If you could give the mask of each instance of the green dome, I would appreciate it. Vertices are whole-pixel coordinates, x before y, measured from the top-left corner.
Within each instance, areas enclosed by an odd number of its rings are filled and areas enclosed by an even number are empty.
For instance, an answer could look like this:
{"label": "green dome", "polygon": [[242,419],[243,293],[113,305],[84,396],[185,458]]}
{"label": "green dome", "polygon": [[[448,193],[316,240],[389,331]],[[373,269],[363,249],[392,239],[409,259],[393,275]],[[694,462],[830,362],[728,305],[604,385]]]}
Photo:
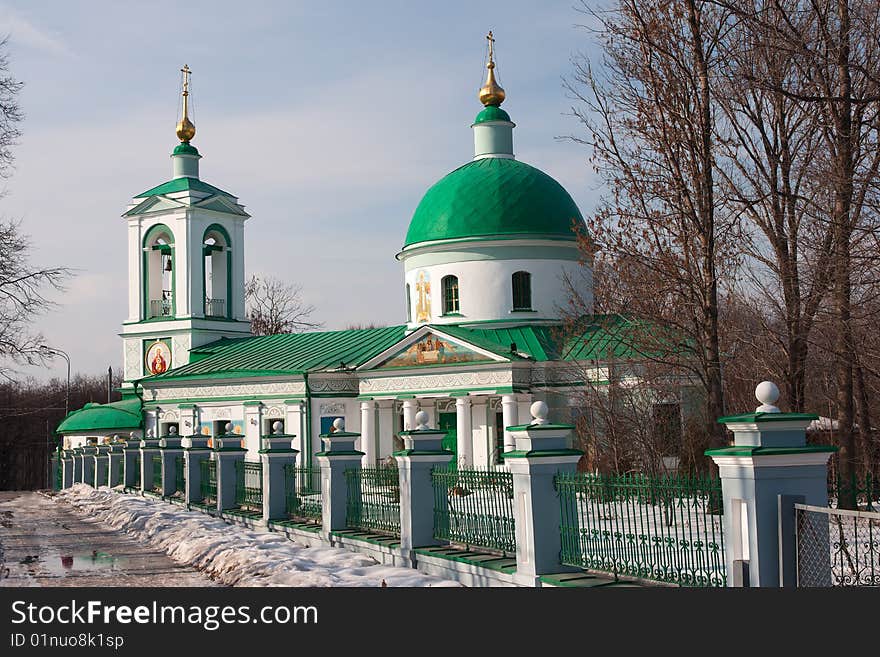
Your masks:
{"label": "green dome", "polygon": [[139,429],[141,425],[141,401],[137,398],[104,404],[88,403],[81,409],[69,413],[56,429],[56,433],[61,434],[80,432]]}
{"label": "green dome", "polygon": [[560,238],[574,240],[572,221],[582,224],[583,218],[572,198],[560,184],[551,177],[534,167],[510,158],[487,157],[470,162],[453,171],[429,189],[419,204],[410,223],[404,247],[425,241],[498,236],[521,236]]}
{"label": "green dome", "polygon": [[193,155],[199,155],[198,150],[188,142],[181,142],[173,149],[172,155],[186,154]]}
{"label": "green dome", "polygon": [[482,110],[475,118],[474,125],[490,121],[511,121],[509,114],[504,110],[497,106],[489,105]]}

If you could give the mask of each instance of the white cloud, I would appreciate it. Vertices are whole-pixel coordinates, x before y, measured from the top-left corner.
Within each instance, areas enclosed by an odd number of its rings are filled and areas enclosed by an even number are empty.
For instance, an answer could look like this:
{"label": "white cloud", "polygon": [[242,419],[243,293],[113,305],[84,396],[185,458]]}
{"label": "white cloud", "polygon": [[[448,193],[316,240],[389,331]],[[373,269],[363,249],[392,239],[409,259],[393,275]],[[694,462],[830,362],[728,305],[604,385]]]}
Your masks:
{"label": "white cloud", "polygon": [[74,54],[63,41],[60,36],[47,29],[42,29],[17,12],[7,8],[0,8],[0,35],[9,35],[10,40],[13,44],[31,48],[55,55],[70,56]]}

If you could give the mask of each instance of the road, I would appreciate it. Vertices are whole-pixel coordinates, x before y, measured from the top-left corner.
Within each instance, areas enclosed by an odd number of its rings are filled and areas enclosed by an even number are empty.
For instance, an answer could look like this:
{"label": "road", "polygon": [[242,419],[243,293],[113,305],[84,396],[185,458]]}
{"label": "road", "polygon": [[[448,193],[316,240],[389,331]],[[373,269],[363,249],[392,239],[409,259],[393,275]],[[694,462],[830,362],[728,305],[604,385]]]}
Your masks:
{"label": "road", "polygon": [[33,586],[180,586],[218,586],[210,578],[192,568],[173,561],[164,553],[143,545],[134,539],[95,520],[77,515],[66,503],[56,502],[40,493],[29,491],[0,492],[0,587]]}

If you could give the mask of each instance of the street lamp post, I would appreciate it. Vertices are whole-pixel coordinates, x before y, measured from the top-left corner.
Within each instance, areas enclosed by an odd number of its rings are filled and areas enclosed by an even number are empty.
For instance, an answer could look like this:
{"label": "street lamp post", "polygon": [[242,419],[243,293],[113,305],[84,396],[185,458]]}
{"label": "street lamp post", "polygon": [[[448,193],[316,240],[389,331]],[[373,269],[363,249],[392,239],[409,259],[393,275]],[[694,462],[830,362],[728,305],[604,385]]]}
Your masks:
{"label": "street lamp post", "polygon": [[[60,356],[65,359],[67,367],[66,389],[65,400],[65,417],[69,414],[70,394],[70,376],[71,364],[69,355],[65,351],[47,346],[42,344],[39,349],[49,355]],[[49,438],[48,425],[47,427],[47,488],[51,488],[51,457]],[[58,467],[61,466],[59,461]]]}

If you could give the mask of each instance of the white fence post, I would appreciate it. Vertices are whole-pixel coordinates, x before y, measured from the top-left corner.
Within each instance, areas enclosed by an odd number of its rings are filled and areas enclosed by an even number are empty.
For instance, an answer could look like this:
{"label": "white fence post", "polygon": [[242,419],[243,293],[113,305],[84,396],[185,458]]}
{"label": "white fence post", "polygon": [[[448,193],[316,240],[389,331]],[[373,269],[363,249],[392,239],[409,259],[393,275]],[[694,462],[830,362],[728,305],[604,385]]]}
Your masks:
{"label": "white fence post", "polygon": [[812,505],[827,507],[827,461],[836,448],[828,446],[811,446],[806,444],[806,427],[819,416],[802,413],[782,413],[775,404],[779,396],[778,387],[766,381],[757,386],[755,396],[761,403],[754,413],[723,417],[718,420],[734,433],[734,446],[705,451],[718,466],[722,484],[726,554],[725,559],[728,586],[777,587],[792,582],[791,574],[797,567],[795,554],[789,547],[791,536],[782,534],[791,531],[794,525],[786,515],[794,515],[793,499],[801,499]]}
{"label": "white fence post", "polygon": [[434,466],[448,464],[454,455],[451,451],[442,449],[442,440],[448,432],[430,428],[426,425],[429,418],[427,411],[418,411],[415,415],[416,429],[399,432],[404,441],[404,450],[393,453],[399,469],[400,501],[400,548],[405,558],[412,560],[413,548],[441,544],[434,537],[434,496],[431,472]]}
{"label": "white fence post", "polygon": [[283,433],[283,423],[274,421],[272,434],[261,439],[262,445],[259,451],[262,464],[262,470],[263,512],[262,519],[264,523],[286,516],[286,495],[285,466],[294,466],[299,451],[293,448],[293,443],[295,435]]}
{"label": "white fence post", "polygon": [[529,407],[534,420],[530,424],[505,427],[515,441],[515,450],[504,452],[504,458],[513,476],[513,510],[515,527],[517,568],[514,580],[524,585],[535,586],[541,575],[575,570],[560,564],[559,558],[561,547],[560,505],[554,484],[555,475],[559,472],[574,472],[583,452],[572,448],[571,436],[574,425],[553,424],[547,419],[549,410],[546,402],[538,401]]}
{"label": "white fence post", "polygon": [[316,457],[321,467],[322,495],[322,537],[328,541],[332,532],[346,528],[346,510],[348,495],[348,487],[344,470],[361,468],[363,452],[354,449],[355,441],[360,437],[359,433],[345,432],[344,421],[339,417],[334,422],[335,432],[319,435],[324,444],[324,451],[316,453]]}

